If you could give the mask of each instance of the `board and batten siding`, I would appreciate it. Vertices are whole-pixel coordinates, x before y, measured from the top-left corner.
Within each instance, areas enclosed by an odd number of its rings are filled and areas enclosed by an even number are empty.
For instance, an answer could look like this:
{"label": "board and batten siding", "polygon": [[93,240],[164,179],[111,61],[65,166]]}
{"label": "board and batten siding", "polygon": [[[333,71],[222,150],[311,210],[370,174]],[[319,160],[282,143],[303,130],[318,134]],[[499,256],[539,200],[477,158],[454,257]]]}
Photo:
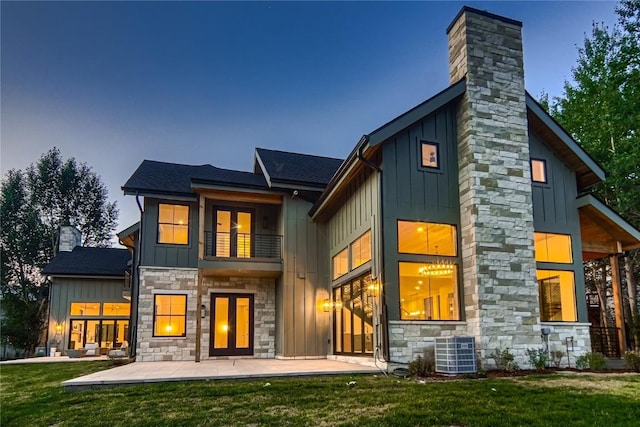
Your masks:
{"label": "board and batten siding", "polygon": [[[50,298],[49,331],[49,341],[57,339],[61,341],[62,349],[67,349],[69,344],[70,310],[70,304],[73,302],[89,302],[102,304],[106,302],[119,303],[129,303],[129,301],[123,297],[124,278],[117,278],[113,279],[105,278],[68,278],[54,277]],[[63,328],[62,337],[56,337],[55,326],[60,323],[63,323]],[[108,317],[100,315],[98,316],[76,317],[79,318],[95,319]],[[129,319],[124,317],[122,319]]]}
{"label": "board and batten siding", "polygon": [[[189,268],[197,268],[198,262],[198,218],[199,212],[197,202],[191,202],[145,198],[145,204],[142,236],[143,242],[142,246],[141,263],[142,266],[155,266]],[[160,203],[189,206],[189,241],[187,245],[162,244],[158,243],[158,212]]]}
{"label": "board and batten siding", "polygon": [[[547,183],[532,182],[533,213],[534,219],[534,231],[539,232],[566,234],[571,235],[573,264],[569,266],[575,272],[575,284],[578,320],[580,322],[586,322],[587,318],[585,298],[585,283],[583,265],[579,213],[575,202],[578,195],[576,175],[555,153],[548,148],[540,137],[530,131],[529,135],[530,155],[532,159],[540,159],[546,162]],[[567,264],[546,264],[549,269],[567,269]]]}
{"label": "board and batten siding", "polygon": [[276,356],[281,357],[326,357],[328,346],[327,342],[330,329],[329,314],[323,312],[321,304],[328,295],[328,281],[321,276],[318,262],[319,258],[318,244],[320,231],[318,225],[312,221],[308,214],[312,204],[301,199],[288,197],[283,199],[281,222],[279,228],[283,237],[283,274],[276,282]]}
{"label": "board and batten siding", "polygon": [[[455,103],[450,103],[398,133],[383,143],[382,152],[383,224],[384,260],[384,282],[387,308],[389,320],[399,320],[399,290],[397,236],[397,219],[451,224],[456,226],[458,239],[460,243],[460,216],[458,178],[458,160],[456,130],[456,112]],[[439,144],[440,166],[439,170],[421,167],[421,141],[428,142],[435,142]]]}

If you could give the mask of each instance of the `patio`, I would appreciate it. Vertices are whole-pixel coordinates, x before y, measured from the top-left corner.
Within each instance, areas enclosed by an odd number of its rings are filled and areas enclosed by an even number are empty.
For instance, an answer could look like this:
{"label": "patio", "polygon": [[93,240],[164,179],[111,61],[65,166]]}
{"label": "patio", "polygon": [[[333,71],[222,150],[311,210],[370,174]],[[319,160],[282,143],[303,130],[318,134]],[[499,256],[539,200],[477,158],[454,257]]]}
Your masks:
{"label": "patio", "polygon": [[61,383],[66,391],[75,391],[87,389],[107,388],[130,385],[161,382],[259,378],[268,378],[288,376],[332,375],[339,374],[372,373],[380,373],[380,369],[375,367],[324,359],[305,360],[257,359],[236,359],[232,360],[210,360],[197,363],[192,361],[176,362],[136,362],[65,381]]}

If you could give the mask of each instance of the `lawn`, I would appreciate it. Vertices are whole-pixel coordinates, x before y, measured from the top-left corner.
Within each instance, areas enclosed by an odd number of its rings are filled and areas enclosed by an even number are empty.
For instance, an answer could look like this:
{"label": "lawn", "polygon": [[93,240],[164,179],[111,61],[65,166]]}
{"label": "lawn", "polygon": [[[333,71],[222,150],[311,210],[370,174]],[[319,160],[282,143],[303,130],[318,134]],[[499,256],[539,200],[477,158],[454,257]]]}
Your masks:
{"label": "lawn", "polygon": [[195,426],[202,425],[225,426],[299,426],[506,426],[640,426],[640,374],[571,374],[476,380],[427,381],[423,383],[379,375],[335,376],[287,378],[253,381],[248,380],[169,383],[67,393],[59,385],[61,381],[109,367],[109,362],[82,362],[74,363],[3,365],[0,369],[1,426]]}

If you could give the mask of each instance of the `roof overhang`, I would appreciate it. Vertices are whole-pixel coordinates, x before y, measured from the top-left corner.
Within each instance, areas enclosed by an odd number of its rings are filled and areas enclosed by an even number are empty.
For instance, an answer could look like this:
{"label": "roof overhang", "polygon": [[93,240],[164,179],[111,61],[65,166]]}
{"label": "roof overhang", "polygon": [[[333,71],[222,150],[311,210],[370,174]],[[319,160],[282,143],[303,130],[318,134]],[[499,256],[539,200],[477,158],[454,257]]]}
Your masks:
{"label": "roof overhang", "polygon": [[145,197],[152,198],[161,198],[169,200],[182,201],[193,201],[197,200],[195,194],[183,193],[160,191],[156,191],[144,189],[137,190],[139,189],[128,188],[122,187],[124,195],[129,195]]}
{"label": "roof overhang", "polygon": [[279,193],[274,193],[273,191],[244,188],[240,187],[234,188],[223,186],[208,184],[203,184],[192,182],[192,189],[200,196],[221,201],[256,203],[271,204],[282,204],[283,195]]}
{"label": "roof overhang", "polygon": [[634,249],[640,248],[640,231],[614,211],[592,195],[586,195],[575,199],[579,211],[582,245],[583,259],[587,260],[600,258]]}
{"label": "roof overhang", "polygon": [[543,108],[527,91],[526,96],[527,116],[529,127],[545,141],[550,148],[557,153],[560,158],[576,173],[578,188],[582,190],[586,189],[606,179],[606,171],[583,149],[576,142]]}

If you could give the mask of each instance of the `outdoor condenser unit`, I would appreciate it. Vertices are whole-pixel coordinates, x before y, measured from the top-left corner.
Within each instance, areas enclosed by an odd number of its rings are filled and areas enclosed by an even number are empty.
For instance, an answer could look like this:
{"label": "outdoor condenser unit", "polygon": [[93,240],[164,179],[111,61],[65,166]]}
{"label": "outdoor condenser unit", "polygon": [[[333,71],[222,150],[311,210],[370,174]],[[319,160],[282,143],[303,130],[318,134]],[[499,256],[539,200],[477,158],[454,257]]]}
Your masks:
{"label": "outdoor condenser unit", "polygon": [[475,341],[474,337],[465,337],[459,336],[457,337],[445,337],[435,338],[435,354],[436,372],[448,374],[456,374],[477,373],[475,346]]}

